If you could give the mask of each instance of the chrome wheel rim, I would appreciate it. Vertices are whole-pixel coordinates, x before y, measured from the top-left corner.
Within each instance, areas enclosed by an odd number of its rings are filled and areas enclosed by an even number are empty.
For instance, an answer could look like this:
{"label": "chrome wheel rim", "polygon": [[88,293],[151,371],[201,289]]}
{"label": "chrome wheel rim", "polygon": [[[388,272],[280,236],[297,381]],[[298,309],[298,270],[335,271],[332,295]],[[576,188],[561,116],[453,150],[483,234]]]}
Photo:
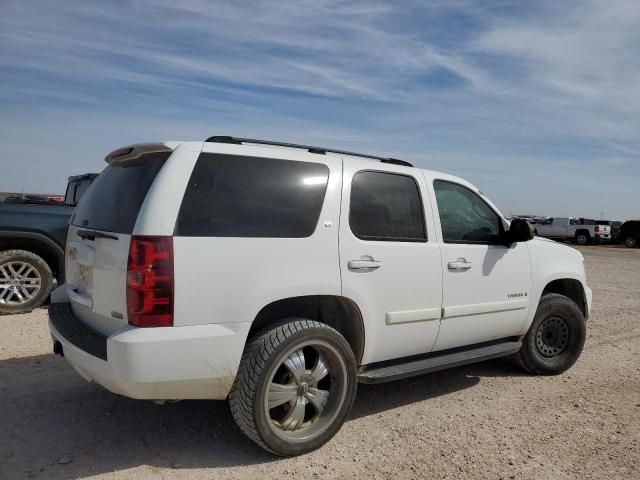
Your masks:
{"label": "chrome wheel rim", "polygon": [[34,298],[41,288],[42,284],[41,276],[36,267],[29,263],[21,261],[9,261],[0,265],[0,304],[11,305],[20,305],[28,302]]}
{"label": "chrome wheel rim", "polygon": [[338,415],[345,399],[347,388],[347,368],[341,354],[329,343],[317,340],[296,344],[279,356],[268,376],[269,380],[264,398],[264,407],[267,419],[272,431],[281,438],[291,442],[307,441],[318,436],[327,430]]}
{"label": "chrome wheel rim", "polygon": [[562,318],[553,316],[545,319],[538,328],[536,335],[536,347],[539,353],[545,357],[554,357],[564,352],[569,344],[570,334],[569,324]]}

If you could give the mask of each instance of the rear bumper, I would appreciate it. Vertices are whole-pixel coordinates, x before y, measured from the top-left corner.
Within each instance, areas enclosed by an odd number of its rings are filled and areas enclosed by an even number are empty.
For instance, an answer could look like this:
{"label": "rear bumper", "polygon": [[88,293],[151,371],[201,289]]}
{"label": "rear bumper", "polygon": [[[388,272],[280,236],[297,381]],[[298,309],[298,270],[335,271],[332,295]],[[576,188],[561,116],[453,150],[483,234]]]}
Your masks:
{"label": "rear bumper", "polygon": [[595,241],[605,242],[607,241],[611,241],[612,237],[610,234],[595,234],[594,239],[595,237]]}
{"label": "rear bumper", "polygon": [[69,303],[52,303],[49,324],[52,337],[62,345],[62,352],[69,363],[83,377],[89,381],[96,382],[112,392],[132,398],[157,400],[178,399],[223,399],[227,397],[236,375],[250,325],[249,323],[218,324],[159,328],[137,328],[128,326],[107,337],[91,330],[73,316]]}

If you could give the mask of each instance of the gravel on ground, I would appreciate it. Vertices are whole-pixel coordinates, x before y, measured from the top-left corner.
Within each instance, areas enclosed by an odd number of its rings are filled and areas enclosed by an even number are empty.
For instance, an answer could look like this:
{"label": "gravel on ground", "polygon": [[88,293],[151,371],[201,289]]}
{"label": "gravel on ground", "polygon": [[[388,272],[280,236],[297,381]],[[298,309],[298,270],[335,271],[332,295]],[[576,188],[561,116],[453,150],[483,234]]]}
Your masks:
{"label": "gravel on ground", "polygon": [[335,438],[320,450],[297,458],[279,459],[259,449],[237,430],[225,402],[191,401],[160,405],[120,397],[84,380],[60,357],[53,355],[45,308],[23,315],[0,317],[0,479],[38,478],[52,480],[78,478],[141,479],[147,478],[224,479],[415,479],[433,478],[490,479],[640,479],[640,250],[601,246],[581,248],[594,298],[584,354],[573,368],[558,377],[537,377],[523,374],[505,358],[383,385],[360,385],[352,415]]}

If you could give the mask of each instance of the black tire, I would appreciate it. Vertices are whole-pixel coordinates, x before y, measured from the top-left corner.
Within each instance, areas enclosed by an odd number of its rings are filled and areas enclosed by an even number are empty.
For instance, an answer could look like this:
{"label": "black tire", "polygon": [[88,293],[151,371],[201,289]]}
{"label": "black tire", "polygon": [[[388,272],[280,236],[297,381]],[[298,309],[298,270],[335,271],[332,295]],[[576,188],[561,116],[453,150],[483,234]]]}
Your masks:
{"label": "black tire", "polygon": [[623,243],[627,248],[635,248],[638,244],[638,242],[636,238],[632,236],[629,236],[624,238]]}
{"label": "black tire", "polygon": [[545,294],[540,301],[533,322],[524,338],[521,350],[514,355],[515,362],[528,373],[540,375],[554,375],[562,373],[571,367],[578,359],[582,351],[586,337],[586,322],[582,310],[570,298],[557,294]]}
{"label": "black tire", "polygon": [[590,237],[588,233],[584,232],[580,232],[576,234],[575,239],[575,243],[582,246],[587,245],[590,241]]}
{"label": "black tire", "polygon": [[[229,396],[231,413],[242,432],[261,447],[277,455],[290,456],[302,454],[318,448],[331,439],[340,429],[353,405],[357,384],[357,370],[355,358],[349,345],[339,332],[324,324],[306,319],[287,319],[258,334],[248,342],[242,357],[238,373]],[[305,348],[312,349],[317,348],[327,348],[330,354],[323,355],[332,357],[332,362],[327,361],[328,371],[322,381],[327,380],[329,387],[324,391],[328,392],[323,408],[326,416],[318,413],[315,421],[307,422],[307,407],[313,407],[312,402],[306,400],[307,390],[306,381],[297,383],[292,374],[288,387],[293,386],[298,389],[293,402],[274,407],[270,406],[269,386],[276,382],[275,375],[288,374],[284,361]],[[302,427],[289,431],[284,427],[288,417],[293,414],[299,401],[305,402]],[[281,425],[272,416],[272,412],[284,408],[284,417]],[[320,363],[319,353],[313,370],[307,370],[303,358],[303,370],[310,376]],[[302,438],[288,438],[297,435]],[[317,382],[314,387],[320,388]]]}
{"label": "black tire", "polygon": [[[54,278],[51,269],[45,260],[39,256],[31,252],[23,250],[9,250],[0,252],[0,286],[6,285],[19,276],[11,273],[10,268],[17,264],[22,264],[28,266],[24,273],[33,267],[33,274],[29,278],[39,278],[39,289],[34,290],[35,281],[24,281],[30,285],[24,288],[33,296],[27,299],[27,295],[19,292],[18,290],[18,294],[8,292],[6,288],[0,288],[0,315],[24,313],[28,312],[41,305],[47,298],[53,286]],[[19,300],[21,296],[24,301]],[[19,281],[23,281],[21,276]]]}

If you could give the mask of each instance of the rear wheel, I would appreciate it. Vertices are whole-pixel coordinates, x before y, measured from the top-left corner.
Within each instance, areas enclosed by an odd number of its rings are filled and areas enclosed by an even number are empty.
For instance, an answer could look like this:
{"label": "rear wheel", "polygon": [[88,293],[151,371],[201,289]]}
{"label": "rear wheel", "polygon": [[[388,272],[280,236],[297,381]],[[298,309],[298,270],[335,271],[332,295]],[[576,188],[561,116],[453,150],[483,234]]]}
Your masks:
{"label": "rear wheel", "polygon": [[53,275],[49,266],[41,257],[31,252],[20,250],[10,250],[0,252],[0,314],[14,314],[27,312],[41,305],[47,298],[53,285]]}
{"label": "rear wheel", "polygon": [[322,323],[303,319],[293,319],[274,327],[251,340],[244,352],[234,386],[229,397],[231,412],[240,429],[252,440],[262,447],[278,455],[286,456],[302,454],[318,448],[332,438],[342,426],[355,398],[357,376],[355,359],[347,342],[336,330]]}
{"label": "rear wheel", "polygon": [[588,234],[582,232],[577,234],[576,235],[575,240],[578,245],[585,245],[589,242],[590,238]]}
{"label": "rear wheel", "polygon": [[586,323],[582,310],[570,299],[560,294],[548,294],[543,296],[538,306],[534,320],[523,340],[523,344],[521,350],[513,356],[516,361],[524,370],[530,373],[542,375],[552,375],[564,372],[576,362],[582,351],[586,336]]}
{"label": "rear wheel", "polygon": [[633,248],[636,247],[638,243],[636,238],[630,236],[625,238],[623,242],[625,246],[629,248]]}

